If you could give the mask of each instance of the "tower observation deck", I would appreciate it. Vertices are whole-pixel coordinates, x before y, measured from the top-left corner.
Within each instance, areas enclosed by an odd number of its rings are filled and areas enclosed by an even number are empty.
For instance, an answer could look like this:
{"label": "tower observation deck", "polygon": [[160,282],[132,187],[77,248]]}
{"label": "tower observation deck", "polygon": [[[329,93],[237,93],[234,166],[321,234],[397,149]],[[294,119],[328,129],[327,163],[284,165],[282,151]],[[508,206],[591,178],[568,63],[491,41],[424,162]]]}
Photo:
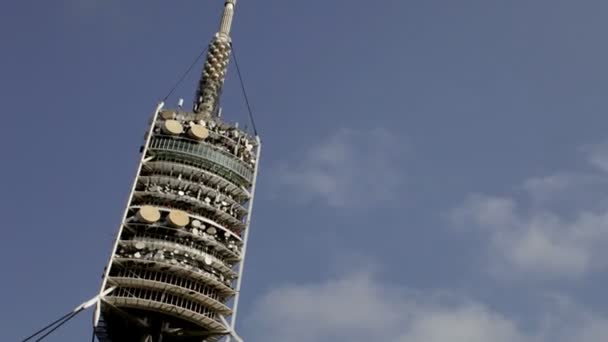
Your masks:
{"label": "tower observation deck", "polygon": [[95,334],[101,342],[195,342],[240,339],[235,332],[235,325],[261,146],[260,138],[222,120],[219,105],[221,92],[231,53],[230,29],[236,0],[225,0],[220,28],[209,45],[192,111],[165,108],[161,102],[153,113],[141,154],[136,176],[102,282],[100,293],[115,288],[97,304],[94,317]]}

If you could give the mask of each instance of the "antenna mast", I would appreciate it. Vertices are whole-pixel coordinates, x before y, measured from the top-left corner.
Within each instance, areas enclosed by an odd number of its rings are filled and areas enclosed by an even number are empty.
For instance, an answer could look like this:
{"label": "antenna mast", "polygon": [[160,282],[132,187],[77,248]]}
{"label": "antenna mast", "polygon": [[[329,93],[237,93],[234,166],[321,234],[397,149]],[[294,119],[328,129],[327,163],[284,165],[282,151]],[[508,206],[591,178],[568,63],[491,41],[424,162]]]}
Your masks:
{"label": "antenna mast", "polygon": [[225,0],[224,10],[219,30],[215,35],[208,48],[203,70],[196,94],[193,109],[194,113],[200,113],[212,116],[217,115],[221,93],[231,54],[231,42],[230,33],[236,2],[236,0]]}

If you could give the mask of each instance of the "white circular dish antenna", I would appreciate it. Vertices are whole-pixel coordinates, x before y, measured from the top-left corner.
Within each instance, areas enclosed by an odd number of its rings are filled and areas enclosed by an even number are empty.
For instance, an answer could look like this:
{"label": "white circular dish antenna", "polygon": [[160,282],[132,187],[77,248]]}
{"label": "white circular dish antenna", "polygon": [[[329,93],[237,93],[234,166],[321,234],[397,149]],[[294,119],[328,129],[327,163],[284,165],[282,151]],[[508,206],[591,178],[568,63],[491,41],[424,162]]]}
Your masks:
{"label": "white circular dish antenna", "polygon": [[205,264],[210,265],[212,265],[213,261],[211,257],[209,256],[205,256],[204,260]]}
{"label": "white circular dish antenna", "polygon": [[171,210],[168,216],[167,215],[167,220],[170,225],[174,227],[182,227],[186,226],[189,222],[189,218],[188,214],[182,211],[178,210]]}
{"label": "white circular dish antenna", "polygon": [[166,111],[161,111],[160,114],[161,118],[165,120],[170,120],[174,118],[175,114],[173,111],[165,110]]}
{"label": "white circular dish antenna", "polygon": [[197,220],[193,220],[192,222],[192,226],[197,228],[201,227],[202,224],[201,221]]}
{"label": "white circular dish antenna", "polygon": [[143,242],[138,242],[136,243],[135,244],[135,248],[139,250],[141,250],[145,248],[146,246],[147,245]]}
{"label": "white circular dish antenna", "polygon": [[160,212],[157,208],[150,206],[142,206],[139,210],[137,214],[137,219],[142,222],[150,224],[151,223],[157,222],[160,218]]}
{"label": "white circular dish antenna", "polygon": [[193,124],[188,131],[188,135],[192,138],[198,140],[202,140],[206,139],[209,135],[209,131],[205,127],[201,125]]}
{"label": "white circular dish antenna", "polygon": [[133,256],[136,258],[141,258],[141,254],[139,252],[135,252]]}
{"label": "white circular dish antenna", "polygon": [[207,229],[207,233],[211,234],[212,235],[216,234],[217,232],[216,228],[214,227],[210,227]]}
{"label": "white circular dish antenna", "polygon": [[192,233],[194,235],[199,235],[199,230],[197,228],[193,228]]}
{"label": "white circular dish antenna", "polygon": [[174,120],[167,120],[163,123],[162,130],[165,134],[176,135],[183,133],[183,128],[182,124],[178,121]]}

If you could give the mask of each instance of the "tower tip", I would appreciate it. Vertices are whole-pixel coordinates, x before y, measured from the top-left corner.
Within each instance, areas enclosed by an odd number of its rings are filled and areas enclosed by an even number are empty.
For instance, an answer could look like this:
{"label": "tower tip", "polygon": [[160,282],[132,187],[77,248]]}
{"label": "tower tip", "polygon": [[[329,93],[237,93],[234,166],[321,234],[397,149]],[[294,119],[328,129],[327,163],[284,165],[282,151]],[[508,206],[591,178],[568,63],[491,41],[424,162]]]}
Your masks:
{"label": "tower tip", "polygon": [[216,115],[219,104],[219,100],[231,54],[231,42],[230,33],[235,10],[236,0],[225,0],[223,13],[219,30],[209,45],[202,75],[199,83],[193,108],[194,112],[199,113],[204,113],[210,115]]}

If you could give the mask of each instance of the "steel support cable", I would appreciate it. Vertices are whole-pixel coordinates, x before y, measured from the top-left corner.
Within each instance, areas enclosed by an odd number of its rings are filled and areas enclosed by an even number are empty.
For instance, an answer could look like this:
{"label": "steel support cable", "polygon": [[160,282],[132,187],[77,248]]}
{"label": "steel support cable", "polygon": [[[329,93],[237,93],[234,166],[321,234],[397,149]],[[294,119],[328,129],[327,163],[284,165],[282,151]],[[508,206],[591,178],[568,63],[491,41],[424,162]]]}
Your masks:
{"label": "steel support cable", "polygon": [[194,67],[194,66],[198,64],[199,61],[207,51],[207,47],[205,47],[201,52],[186,70],[170,90],[167,95],[163,98],[163,102],[166,102],[167,100],[184,80]]}
{"label": "steel support cable", "polygon": [[94,297],[88,300],[77,306],[74,310],[51,323],[36,332],[23,340],[21,342],[26,342],[34,338],[38,335],[44,332],[48,329],[51,329],[45,333],[45,334],[37,339],[36,342],[40,341],[49,335],[63,325],[72,319],[81,312],[91,307],[96,304],[98,304],[100,299],[109,294],[117,288],[115,287],[110,287]]}
{"label": "steel support cable", "polygon": [[232,55],[234,59],[235,64],[241,87],[242,92],[247,106],[249,117],[255,136],[258,136],[258,134],[253,114],[248,97],[246,90],[246,88],[244,82],[239,66],[238,61],[234,47],[234,46],[231,42]]}
{"label": "steel support cable", "polygon": [[40,342],[41,341],[59,328],[66,323],[72,319],[79,313],[83,310],[79,310],[79,311],[74,312],[70,315],[67,318],[40,337],[41,338],[36,339],[36,342]]}
{"label": "steel support cable", "polygon": [[59,327],[64,324],[71,319],[76,315],[82,311],[82,309],[77,311],[72,311],[68,313],[39,330],[33,334],[21,341],[26,342],[31,340],[42,333],[49,329],[54,328],[47,333],[36,341],[38,341],[54,331]]}

